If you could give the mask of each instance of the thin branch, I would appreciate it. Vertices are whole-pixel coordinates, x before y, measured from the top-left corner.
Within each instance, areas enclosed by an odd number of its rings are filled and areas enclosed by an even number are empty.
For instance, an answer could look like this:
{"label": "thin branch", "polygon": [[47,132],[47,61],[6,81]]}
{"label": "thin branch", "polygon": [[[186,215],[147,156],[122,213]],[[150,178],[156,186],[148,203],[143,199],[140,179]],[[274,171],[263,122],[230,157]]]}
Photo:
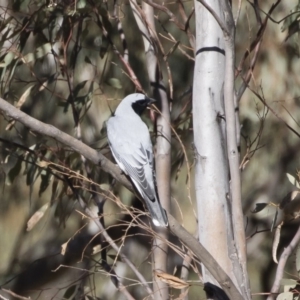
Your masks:
{"label": "thin branch", "polygon": [[[25,300],[32,300],[30,299],[32,298],[28,297],[21,296],[17,294],[10,290],[4,289],[6,288],[1,288],[1,290],[14,297],[15,298]],[[2,298],[5,299],[7,298]]]}
{"label": "thin branch", "polygon": [[[128,61],[127,53],[125,50],[123,56],[114,44],[109,35],[106,29],[101,21],[101,18],[98,11],[96,7],[93,10],[96,15],[97,21],[97,25],[102,29],[104,36],[105,36],[112,47],[113,50],[119,58],[122,63],[126,69],[129,74],[129,77],[131,80],[135,85],[137,90],[143,92],[144,92],[142,87],[134,71]],[[123,45],[124,47],[124,42]]]}
{"label": "thin branch", "polygon": [[238,8],[236,17],[234,22],[235,24],[236,27],[237,25],[237,24],[240,14],[242,4],[242,0],[239,0]]}
{"label": "thin branch", "polygon": [[257,151],[262,147],[260,144],[262,134],[264,127],[265,121],[269,110],[265,105],[264,108],[263,113],[261,116],[259,111],[257,107],[257,113],[260,125],[257,133],[255,137],[252,141],[249,139],[245,137],[244,138],[246,142],[246,152],[240,164],[240,170],[243,171],[246,166]]}
{"label": "thin branch", "polygon": [[243,82],[240,87],[237,94],[236,99],[237,97],[237,102],[238,104],[240,100],[253,74],[253,72],[255,65],[256,64],[259,52],[262,41],[262,36],[255,48],[254,55],[252,59],[251,60],[250,65],[248,69],[247,75],[243,77]]}
{"label": "thin branch", "polygon": [[184,5],[182,1],[180,0],[178,0],[179,6],[178,4],[179,9],[179,12],[185,24],[185,31],[186,31],[189,38],[190,43],[194,50],[194,54],[195,52],[195,37],[191,32],[189,28],[189,23],[191,18],[195,12],[195,11],[194,7],[191,11],[191,12],[187,18],[187,16],[185,12]]}
{"label": "thin branch", "polygon": [[299,128],[300,126],[300,124],[288,109],[283,105],[282,106],[283,108],[288,114],[291,118],[296,124]]}
{"label": "thin branch", "polygon": [[230,32],[229,32],[227,27],[226,25],[221,19],[218,15],[206,2],[207,1],[201,0],[196,0],[199,2],[210,12],[215,19],[219,25],[223,32],[224,36],[230,36]]}
{"label": "thin branch", "polygon": [[[180,42],[175,39],[171,33],[167,32],[167,34],[171,37],[169,38],[168,38],[162,34],[160,32],[159,34],[161,37],[175,44],[174,45],[173,47],[177,45],[178,43],[178,48],[184,56],[185,56],[190,60],[195,61],[194,57],[191,56],[184,50],[183,49],[180,45]],[[162,27],[165,31],[165,27],[164,29],[162,23],[161,25]],[[183,46],[184,48],[184,45]]]}
{"label": "thin branch", "polygon": [[[107,242],[118,254],[123,262],[127,264],[128,266],[133,272],[137,277],[148,293],[153,300],[153,292],[144,277],[137,269],[132,262],[128,259],[126,255],[122,253],[120,249],[115,242],[109,235],[103,226],[98,217],[95,213],[90,210],[78,193],[76,195],[82,208],[83,208],[85,212],[94,222],[97,226],[101,234]],[[117,283],[116,281],[116,286],[120,292],[122,292],[128,300],[135,300],[132,296],[121,282],[116,274],[108,264],[106,271],[116,277]]]}
{"label": "thin branch", "polygon": [[[261,9],[259,8],[260,11],[265,15],[274,23],[279,24],[284,21],[288,18],[294,14],[299,14],[300,11],[291,12],[291,13],[278,21],[277,21],[271,17],[270,12],[265,12]],[[253,4],[248,0],[246,1],[251,5]]]}
{"label": "thin branch", "polygon": [[226,121],[227,147],[227,152],[229,164],[231,180],[231,196],[232,220],[234,235],[234,246],[238,257],[238,261],[240,265],[240,270],[236,274],[237,281],[242,283],[241,288],[244,299],[251,299],[249,281],[247,270],[247,260],[246,243],[244,225],[244,217],[242,208],[241,187],[241,179],[239,165],[239,156],[237,140],[237,129],[236,125],[238,116],[235,114],[234,99],[234,70],[235,56],[234,45],[235,31],[233,17],[228,3],[226,2],[225,7],[227,8],[224,13],[227,13],[226,24],[228,28],[228,32],[223,32],[225,45],[225,69],[224,98]]}
{"label": "thin branch", "polygon": [[[190,272],[191,262],[192,264],[193,258],[193,252],[189,249],[188,249],[184,256],[182,266],[180,278],[181,279],[185,281],[189,280],[188,279],[188,276]],[[187,300],[189,299],[188,294],[188,287],[186,287],[181,289],[181,294],[184,295],[183,300]],[[194,237],[198,240],[198,230],[195,235],[194,233]],[[203,282],[203,278],[201,278],[202,280],[202,284]]]}
{"label": "thin branch", "polygon": [[133,191],[132,185],[128,180],[122,173],[119,167],[118,167],[110,161],[103,155],[99,152],[89,147],[80,141],[61,131],[55,127],[51,125],[46,124],[36,119],[31,117],[23,112],[19,110],[5,100],[0,97],[0,110],[4,112],[8,116],[12,118],[21,123],[35,132],[50,137],[63,144],[68,146],[85,157],[90,161],[96,165],[99,165],[104,171],[108,173],[114,178],[127,188],[132,191]]}
{"label": "thin branch", "polygon": [[295,235],[290,243],[284,250],[280,257],[276,273],[276,276],[273,285],[271,289],[271,293],[268,297],[267,300],[274,300],[277,296],[279,291],[280,285],[280,283],[283,277],[285,265],[286,265],[287,260],[300,241],[300,225]]}
{"label": "thin branch", "polygon": [[127,44],[126,38],[123,29],[122,24],[119,17],[119,7],[117,2],[119,1],[115,0],[114,1],[114,6],[113,17],[117,22],[117,27],[120,38],[122,42],[123,50],[123,57],[125,62],[129,63],[129,56]]}
{"label": "thin branch", "polygon": [[280,121],[284,123],[286,127],[292,131],[299,139],[300,137],[300,133],[299,133],[293,128],[284,120],[279,115],[274,109],[270,107],[262,96],[261,96],[255,91],[248,86],[249,90],[267,107]]}
{"label": "thin branch", "polygon": [[262,41],[264,33],[266,29],[267,24],[270,17],[268,16],[271,14],[281,1],[282,0],[277,0],[277,2],[271,6],[271,7],[265,19],[261,25],[257,33],[255,40],[251,43],[250,48],[249,50],[246,50],[237,68],[235,76],[236,78],[242,71],[242,67],[246,59],[255,48],[255,52],[254,56],[251,61],[246,77],[243,77],[243,81],[239,89],[237,96],[237,102],[239,102],[249,82],[257,60],[259,51]]}
{"label": "thin branch", "polygon": [[185,25],[180,22],[176,17],[166,6],[156,3],[151,0],[144,0],[144,2],[151,6],[153,6],[152,7],[164,12],[169,16],[170,20],[174,22],[180,30],[185,31]]}

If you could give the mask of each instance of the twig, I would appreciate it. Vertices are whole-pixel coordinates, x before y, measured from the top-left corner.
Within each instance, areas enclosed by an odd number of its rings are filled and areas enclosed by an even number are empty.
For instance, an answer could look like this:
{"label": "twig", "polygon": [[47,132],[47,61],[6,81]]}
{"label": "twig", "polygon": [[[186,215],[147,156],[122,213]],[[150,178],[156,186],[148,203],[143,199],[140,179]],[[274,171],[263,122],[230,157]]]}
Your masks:
{"label": "twig", "polygon": [[10,290],[4,289],[6,288],[1,288],[1,290],[5,292],[18,299],[27,300],[31,300],[31,297],[25,297],[17,294]]}
{"label": "twig", "polygon": [[81,142],[51,125],[46,124],[30,116],[19,110],[5,100],[0,97],[0,111],[3,111],[8,116],[23,124],[23,125],[40,134],[45,135],[52,138],[61,143],[71,148],[75,151],[81,154],[94,164],[100,166],[104,171],[108,173],[114,178],[127,188],[132,191],[133,191],[132,185],[118,167],[106,158],[105,156]]}
{"label": "twig", "polygon": [[174,22],[180,30],[185,31],[185,25],[180,22],[176,17],[166,6],[156,3],[151,0],[144,0],[144,2],[151,6],[153,6],[152,7],[164,12],[169,16],[170,20]]}
{"label": "twig", "polygon": [[294,134],[296,134],[299,139],[300,137],[300,133],[299,133],[289,125],[288,124],[287,122],[282,119],[276,111],[269,106],[262,96],[261,96],[256,92],[248,86],[249,90],[266,106],[278,119],[284,123],[287,128],[291,130]]}
{"label": "twig", "polygon": [[234,22],[235,24],[235,28],[237,25],[237,24],[240,14],[242,4],[242,0],[239,0],[238,8],[236,17]]}
{"label": "twig", "polygon": [[246,143],[246,152],[240,164],[240,168],[242,172],[243,171],[245,167],[254,155],[262,146],[260,146],[260,142],[262,134],[264,128],[264,124],[269,110],[267,106],[264,106],[263,112],[261,116],[257,107],[257,113],[260,125],[257,133],[253,141],[250,140],[245,137]]}
{"label": "twig", "polygon": [[[191,250],[189,248],[187,252],[187,254],[186,252],[183,260],[181,272],[180,279],[187,281],[190,269],[191,262],[193,261],[193,254]],[[189,299],[187,291],[188,289],[188,287],[186,287],[181,289],[181,294],[185,296],[184,297],[183,300],[187,300]],[[198,237],[198,232],[193,236],[197,239]],[[202,282],[203,284],[203,281]]]}
{"label": "twig", "polygon": [[208,10],[215,19],[219,25],[221,29],[223,32],[224,36],[230,36],[230,32],[227,27],[226,25],[221,19],[218,15],[206,2],[207,1],[201,0],[196,0],[199,2]]}
{"label": "twig", "polygon": [[[185,56],[190,60],[195,61],[194,57],[191,56],[184,50],[183,49],[180,45],[180,42],[175,39],[171,33],[167,32],[167,34],[171,37],[169,38],[168,38],[162,34],[160,32],[159,34],[161,37],[171,42],[175,45],[178,43],[178,48],[184,56]],[[165,29],[162,24],[161,25],[163,29]],[[183,47],[185,47],[184,44]]]}
{"label": "twig", "polygon": [[123,29],[122,24],[119,17],[119,12],[118,7],[117,0],[114,0],[114,6],[113,17],[117,22],[117,27],[120,38],[122,42],[123,50],[123,57],[125,62],[129,63],[129,56],[127,44],[126,38]]}
{"label": "twig", "polygon": [[[87,215],[93,220],[99,229],[101,233],[105,239],[109,244],[118,254],[123,262],[125,262],[137,277],[140,281],[149,294],[149,295],[153,300],[153,291],[152,291],[144,277],[127,257],[125,254],[124,255],[111,237],[110,237],[100,221],[99,222],[98,216],[93,213],[86,205],[82,198],[78,195],[79,196],[78,198],[81,206],[84,210]],[[134,299],[129,293],[126,288],[122,285],[120,281],[118,283],[118,287],[121,292],[124,293],[128,300],[129,299]]]}
{"label": "twig", "polygon": [[95,12],[97,19],[97,25],[102,29],[104,36],[105,36],[112,47],[113,50],[117,55],[129,74],[129,77],[131,80],[135,85],[137,90],[140,91],[144,92],[142,87],[134,71],[127,60],[127,56],[125,51],[124,50],[124,55],[121,54],[112,41],[106,29],[102,23],[97,9],[95,6],[94,11]]}
{"label": "twig", "polygon": [[194,7],[188,17],[187,16],[185,12],[184,5],[182,1],[183,0],[178,0],[179,6],[179,11],[183,20],[185,24],[185,31],[186,31],[189,38],[190,44],[194,51],[194,53],[196,52],[195,49],[195,37],[191,32],[189,28],[189,22],[191,18],[195,12],[195,11]]}
{"label": "twig", "polygon": [[243,64],[252,51],[255,50],[254,56],[251,61],[250,65],[248,69],[247,76],[243,77],[243,81],[239,89],[237,96],[237,102],[239,102],[251,78],[251,76],[257,60],[259,51],[262,41],[263,36],[266,28],[269,17],[270,13],[271,14],[281,1],[282,0],[277,0],[277,2],[271,6],[271,7],[264,21],[261,25],[257,33],[255,40],[251,43],[250,48],[250,49],[245,52],[242,58],[236,71],[235,77],[236,77],[241,73]]}
{"label": "twig", "polygon": [[281,279],[283,278],[284,270],[287,260],[300,241],[300,225],[295,235],[290,243],[284,250],[280,257],[276,272],[275,280],[271,289],[271,293],[268,297],[267,300],[274,300],[279,292],[280,284]]}

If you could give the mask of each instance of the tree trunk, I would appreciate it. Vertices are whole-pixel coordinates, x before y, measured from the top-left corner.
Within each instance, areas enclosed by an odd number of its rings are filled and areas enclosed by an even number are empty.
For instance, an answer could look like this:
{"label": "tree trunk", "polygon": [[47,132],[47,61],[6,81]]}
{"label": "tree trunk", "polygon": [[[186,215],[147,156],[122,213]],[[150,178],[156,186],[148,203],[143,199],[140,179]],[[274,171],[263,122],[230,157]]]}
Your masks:
{"label": "tree trunk", "polygon": [[[196,57],[194,74],[193,97],[193,116],[196,165],[195,181],[198,215],[199,240],[210,252],[233,281],[237,283],[233,270],[233,264],[229,257],[229,250],[233,239],[229,200],[230,195],[229,178],[229,169],[227,157],[226,144],[224,100],[225,54],[223,33],[220,27],[208,10],[197,1],[195,1],[196,27]],[[223,16],[218,0],[210,0],[209,5],[218,15]],[[217,283],[203,266],[203,277],[205,282]]]}

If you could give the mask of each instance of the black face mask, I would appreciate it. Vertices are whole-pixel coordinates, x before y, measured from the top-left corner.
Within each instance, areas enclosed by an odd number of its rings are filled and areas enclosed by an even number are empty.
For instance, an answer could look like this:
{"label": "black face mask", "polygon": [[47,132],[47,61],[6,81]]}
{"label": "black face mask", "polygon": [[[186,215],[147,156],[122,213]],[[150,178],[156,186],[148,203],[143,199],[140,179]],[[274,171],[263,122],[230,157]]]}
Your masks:
{"label": "black face mask", "polygon": [[153,101],[153,100],[149,98],[144,98],[146,99],[139,100],[133,103],[132,106],[133,110],[139,115],[141,115],[143,112],[147,107],[148,106],[155,101]]}

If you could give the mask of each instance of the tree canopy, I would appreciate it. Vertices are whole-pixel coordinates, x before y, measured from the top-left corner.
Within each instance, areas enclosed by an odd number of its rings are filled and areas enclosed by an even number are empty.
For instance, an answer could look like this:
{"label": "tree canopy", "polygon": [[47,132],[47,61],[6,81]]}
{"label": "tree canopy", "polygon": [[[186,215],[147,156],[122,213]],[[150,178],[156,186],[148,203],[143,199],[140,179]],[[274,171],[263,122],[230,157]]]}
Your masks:
{"label": "tree canopy", "polygon": [[[204,219],[199,220],[199,211],[213,196],[210,188],[204,189],[205,199],[197,205],[197,174],[194,167],[204,158],[200,152],[195,127],[204,123],[205,112],[195,115],[195,102],[205,104],[204,93],[208,92],[214,104],[217,96],[221,107],[213,107],[213,120],[220,125],[220,145],[225,161],[220,175],[212,180],[212,191],[218,189],[222,175],[227,181],[220,191],[231,215],[236,181],[228,154],[229,119],[223,106],[227,98],[232,102],[235,130],[234,140],[239,151],[233,164],[242,182],[239,201],[242,223],[233,222],[232,232],[225,231],[236,243],[237,227],[246,236],[247,266],[252,298],[257,299],[271,299],[281,293],[280,299],[298,299],[300,290],[297,281],[299,277],[299,178],[297,158],[300,134],[297,114],[299,103],[299,19],[300,9],[298,1],[246,1],[238,0],[225,2],[219,1],[107,1],[79,0],[66,1],[2,0],[0,8],[0,126],[1,157],[0,244],[0,298],[41,299],[168,299],[198,299],[205,296],[241,299],[243,292],[213,253],[199,237],[199,226]],[[143,119],[149,127],[154,147],[159,194],[168,213],[170,230],[156,230],[151,224],[149,213],[128,179],[115,164],[107,143],[105,122],[126,94],[140,91],[159,100],[155,110],[144,114]],[[204,85],[210,76],[204,65],[226,69],[229,53],[225,43],[228,36],[233,37],[232,71],[212,78],[220,95]],[[221,213],[216,209],[205,217],[212,222],[205,234],[217,243]],[[208,31],[213,21],[220,34],[219,43],[199,47],[199,29],[203,40],[215,37],[215,31]],[[213,284],[203,279],[201,263],[217,281]],[[199,92],[195,91],[195,79],[205,87]],[[233,23],[229,28],[226,13],[230,9]],[[200,143],[210,143],[216,136],[208,135]],[[197,57],[202,58],[200,72],[196,74]],[[213,50],[215,55],[211,64],[209,56]],[[202,130],[208,132],[209,121]]]}

